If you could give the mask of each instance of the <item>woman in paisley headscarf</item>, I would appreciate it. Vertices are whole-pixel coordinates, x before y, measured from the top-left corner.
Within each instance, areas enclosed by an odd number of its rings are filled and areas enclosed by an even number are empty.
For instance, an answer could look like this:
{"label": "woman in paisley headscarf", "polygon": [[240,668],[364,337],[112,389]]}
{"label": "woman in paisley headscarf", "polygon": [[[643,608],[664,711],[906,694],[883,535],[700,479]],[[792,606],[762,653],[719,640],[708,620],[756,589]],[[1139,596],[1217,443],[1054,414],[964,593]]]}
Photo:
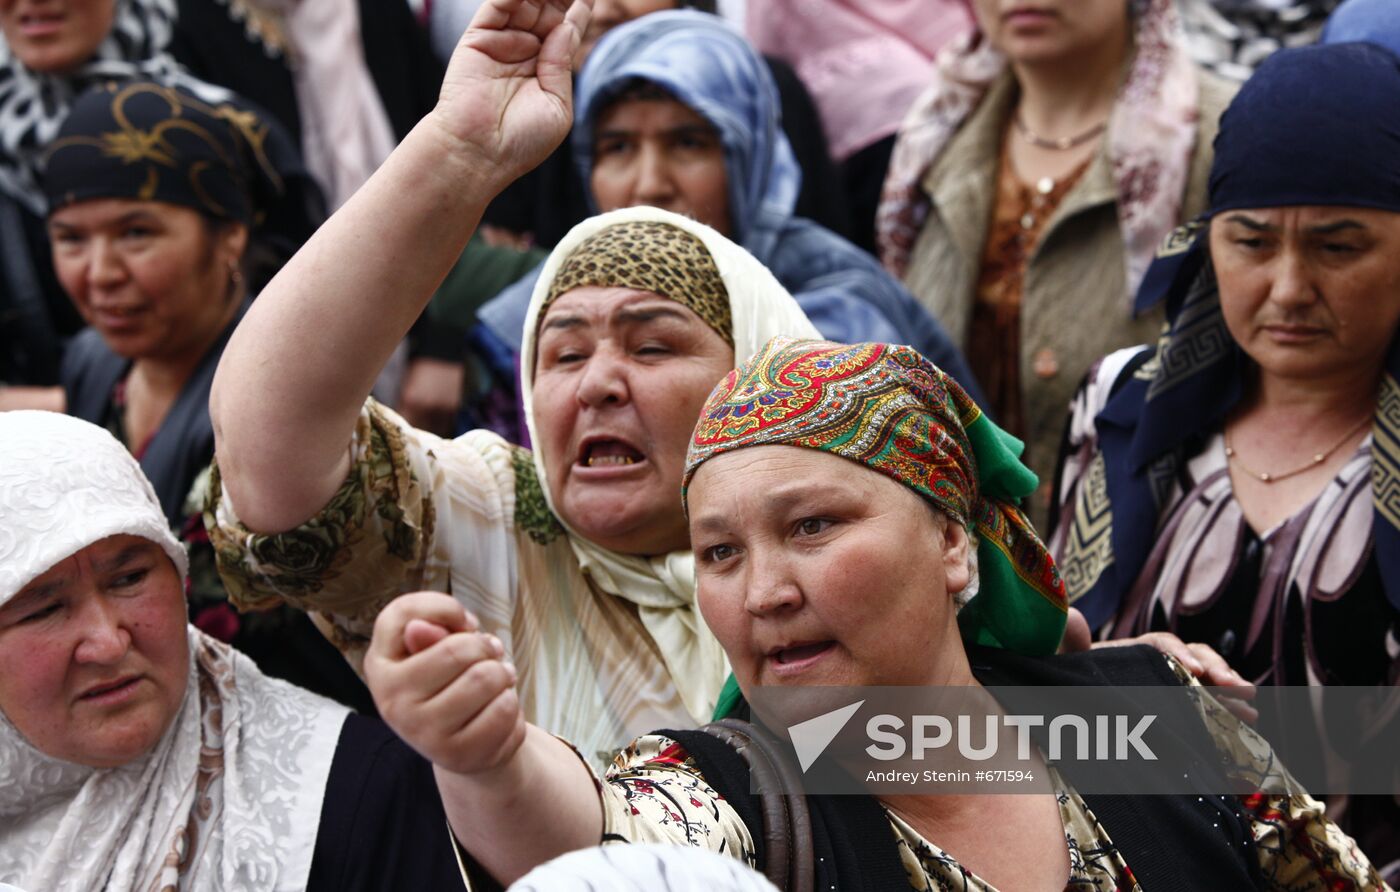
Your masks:
{"label": "woman in paisley headscarf", "polygon": [[244,656],[186,624],[183,585],[188,561],[149,482],[124,446],[98,426],[55,412],[0,412],[0,881],[27,890],[114,892],[145,890],[334,890],[449,889],[459,886],[456,856],[432,782],[431,768],[379,722],[263,674]]}
{"label": "woman in paisley headscarf", "polygon": [[285,185],[266,152],[269,123],[237,105],[206,103],[183,89],[140,80],[98,85],[77,99],[47,153],[42,185],[49,208],[48,224],[58,279],[89,328],[75,336],[64,356],[62,379],[68,412],[108,429],[135,454],[155,488],[172,530],[191,548],[190,615],[195,626],[251,655],[265,672],[363,709],[373,708],[362,687],[301,613],[287,609],[239,618],[228,605],[201,518],[207,467],[213,456],[214,436],[208,413],[209,390],[222,349],[254,295],[248,284],[252,240]]}
{"label": "woman in paisley headscarf", "polygon": [[[209,104],[242,103],[228,91],[188,76],[168,53],[175,13],[174,0],[74,0],[58,4],[40,0],[16,0],[0,6],[0,176],[0,228],[7,236],[0,244],[0,318],[6,319],[0,344],[0,384],[39,386],[56,384],[63,347],[81,325],[54,277],[44,219],[47,209],[39,178],[44,152],[79,95],[93,85],[113,80],[146,79],[187,90]],[[303,166],[294,144],[279,126],[271,126],[264,149],[284,184],[280,194],[263,210],[267,219],[256,234],[266,261],[251,269],[254,289],[261,286],[325,216],[320,193]],[[18,404],[19,398],[42,395],[16,389],[0,395],[0,406]]]}
{"label": "woman in paisley headscarf", "polygon": [[[1400,59],[1370,44],[1341,44],[1281,52],[1262,65],[1223,116],[1210,183],[1210,208],[1203,220],[1174,234],[1150,271],[1138,299],[1144,305],[1164,302],[1171,327],[1156,345],[1117,351],[1094,365],[1073,404],[1058,489],[1052,548],[1059,557],[1072,601],[1103,638],[1166,631],[1215,648],[1242,676],[1261,685],[1396,685],[1400,680],[1400,521],[1395,505],[1396,377],[1400,369]],[[1339,817],[1393,877],[1400,874],[1400,813],[1393,798],[1353,799]],[[1330,741],[1347,752],[1357,740]]]}
{"label": "woman in paisley headscarf", "polygon": [[[965,360],[933,316],[867,254],[824,227],[794,214],[794,203],[802,177],[788,140],[778,125],[776,93],[762,59],[736,31],[716,17],[691,11],[653,13],[609,31],[599,42],[580,73],[572,139],[574,157],[588,187],[589,207],[603,211],[649,204],[695,217],[741,245],[776,276],[824,336],[845,341],[877,340],[911,344],[928,355],[976,394]],[[521,325],[536,278],[530,274],[483,307],[479,314],[489,334],[519,354]]]}
{"label": "woman in paisley headscarf", "polygon": [[[458,839],[497,879],[508,880],[564,850],[605,842],[667,842],[710,849],[761,867],[785,889],[1154,889],[1187,886],[1199,890],[1334,888],[1384,890],[1365,858],[1281,771],[1237,785],[1221,778],[1250,777],[1250,762],[1225,740],[1245,734],[1210,697],[1183,697],[1184,712],[1162,718],[1189,739],[1202,786],[1191,794],[1116,796],[1077,791],[1072,773],[1038,764],[1035,790],[1000,796],[921,786],[908,793],[805,796],[805,820],[794,819],[788,840],[769,810],[775,786],[764,787],[752,745],[744,757],[705,731],[657,731],[632,742],[599,782],[564,742],[525,724],[507,675],[451,598],[424,591],[400,600],[381,615],[366,662],[366,675],[386,720],[435,763],[444,804]],[[724,647],[746,700],[763,687],[783,689],[791,703],[803,687],[933,686],[1143,684],[1171,687],[1189,682],[1185,669],[1149,648],[1117,648],[1053,658],[1065,620],[1064,591],[1052,560],[1015,504],[1036,486],[1034,475],[1016,458],[1021,445],[983,415],[956,383],[910,348],[878,344],[847,345],[777,338],[717,386],[702,411],[687,458],[685,479],[700,610]],[[1244,787],[1254,795],[1208,795],[1206,791]]]}
{"label": "woman in paisley headscarf", "polygon": [[[972,0],[979,28],[948,45],[937,61],[934,81],[911,109],[899,131],[877,221],[882,260],[947,328],[988,394],[987,410],[1027,445],[1027,460],[1044,484],[1050,480],[1068,401],[1088,364],[1109,350],[1151,338],[1161,318],[1133,316],[1132,295],[1161,237],[1202,209],[1215,122],[1234,88],[1190,61],[1172,0]],[[1029,505],[1032,519],[1042,524],[1050,496],[1046,488]]]}

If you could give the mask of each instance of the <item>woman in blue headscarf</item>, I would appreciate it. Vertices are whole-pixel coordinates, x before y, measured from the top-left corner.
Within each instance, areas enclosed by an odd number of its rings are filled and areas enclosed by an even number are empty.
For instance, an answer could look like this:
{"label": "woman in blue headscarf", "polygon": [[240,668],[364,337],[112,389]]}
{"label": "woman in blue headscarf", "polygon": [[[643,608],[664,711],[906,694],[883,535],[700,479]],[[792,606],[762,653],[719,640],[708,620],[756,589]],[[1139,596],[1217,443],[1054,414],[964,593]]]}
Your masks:
{"label": "woman in blue headscarf", "polygon": [[[1352,43],[1283,51],[1262,65],[1222,117],[1210,182],[1210,211],[1168,239],[1143,282],[1138,308],[1164,303],[1170,327],[1158,344],[1111,353],[1092,369],[1075,400],[1062,456],[1051,541],[1072,602],[1105,638],[1164,631],[1215,647],[1241,675],[1258,684],[1396,685],[1400,677],[1400,378],[1400,59],[1375,45]],[[1390,879],[1400,875],[1400,812],[1392,798],[1353,798],[1342,820]],[[1349,750],[1368,741],[1330,741]]]}
{"label": "woman in blue headscarf", "polygon": [[[608,32],[589,56],[577,82],[573,152],[589,188],[590,209],[597,212],[638,204],[656,205],[698,218],[738,242],[774,273],[826,337],[847,342],[874,340],[912,344],[976,395],[976,385],[960,353],[935,320],[873,258],[818,224],[792,215],[802,177],[788,140],[780,128],[776,89],[764,63],[742,37],[718,18],[688,11],[654,13]],[[479,314],[490,334],[518,354],[525,315],[537,270],[481,309]],[[694,171],[709,158],[713,174],[698,182]]]}

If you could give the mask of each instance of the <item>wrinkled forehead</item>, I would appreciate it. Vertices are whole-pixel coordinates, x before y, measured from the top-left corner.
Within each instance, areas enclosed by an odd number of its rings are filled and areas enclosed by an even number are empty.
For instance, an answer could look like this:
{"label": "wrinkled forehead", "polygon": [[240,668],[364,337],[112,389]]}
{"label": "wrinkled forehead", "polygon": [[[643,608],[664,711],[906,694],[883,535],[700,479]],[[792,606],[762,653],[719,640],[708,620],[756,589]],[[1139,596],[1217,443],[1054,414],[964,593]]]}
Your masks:
{"label": "wrinkled forehead", "polygon": [[[1294,204],[1282,204],[1235,208],[1218,213],[1210,220],[1214,230],[1235,228],[1265,232],[1298,232],[1302,234],[1329,235],[1351,233],[1369,234],[1384,237],[1400,234],[1400,212],[1386,209],[1340,205]],[[1400,254],[1389,257],[1400,266]]]}

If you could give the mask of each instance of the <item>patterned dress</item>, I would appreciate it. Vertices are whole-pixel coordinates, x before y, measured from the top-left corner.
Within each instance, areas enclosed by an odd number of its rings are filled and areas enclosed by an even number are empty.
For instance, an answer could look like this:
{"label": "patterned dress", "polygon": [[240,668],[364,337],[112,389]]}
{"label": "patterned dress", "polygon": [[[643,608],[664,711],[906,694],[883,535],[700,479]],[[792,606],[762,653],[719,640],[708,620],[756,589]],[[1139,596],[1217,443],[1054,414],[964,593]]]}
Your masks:
{"label": "patterned dress", "polygon": [[[707,783],[689,754],[674,740],[655,734],[638,738],[620,754],[600,786],[604,801],[604,843],[659,842],[695,846],[734,856],[756,867],[754,837],[732,806]],[[1264,888],[1281,892],[1323,892],[1327,890],[1389,890],[1353,842],[1325,816],[1321,803],[1301,791],[1292,795],[1259,795],[1242,798],[1241,804],[1251,823]],[[1064,892],[1137,892],[1140,888],[1131,869],[1082,797],[1052,769],[1070,866]],[[888,809],[890,831],[913,890],[997,891],[992,886]],[[1256,776],[1267,747],[1209,695],[1198,698],[1203,719],[1222,748],[1222,755],[1243,776]],[[1200,687],[1187,671],[1169,657],[1173,670],[1184,683]]]}

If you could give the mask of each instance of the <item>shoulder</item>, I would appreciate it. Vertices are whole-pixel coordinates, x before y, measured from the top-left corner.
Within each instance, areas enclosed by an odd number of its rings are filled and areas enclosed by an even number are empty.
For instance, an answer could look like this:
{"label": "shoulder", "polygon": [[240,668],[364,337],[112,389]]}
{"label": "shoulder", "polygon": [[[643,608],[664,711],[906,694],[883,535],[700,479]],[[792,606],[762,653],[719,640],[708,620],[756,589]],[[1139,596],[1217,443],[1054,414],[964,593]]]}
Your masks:
{"label": "shoulder", "polygon": [[506,444],[514,485],[514,521],[517,531],[525,533],[535,544],[548,545],[565,533],[564,527],[550,509],[534,461],[532,452],[522,447]]}
{"label": "shoulder", "polygon": [[130,362],[111,351],[94,328],[85,328],[71,339],[64,351],[61,370],[61,380],[70,405],[70,413],[91,421],[97,421],[92,415],[96,404],[105,407],[110,398],[112,388],[124,373]]}

